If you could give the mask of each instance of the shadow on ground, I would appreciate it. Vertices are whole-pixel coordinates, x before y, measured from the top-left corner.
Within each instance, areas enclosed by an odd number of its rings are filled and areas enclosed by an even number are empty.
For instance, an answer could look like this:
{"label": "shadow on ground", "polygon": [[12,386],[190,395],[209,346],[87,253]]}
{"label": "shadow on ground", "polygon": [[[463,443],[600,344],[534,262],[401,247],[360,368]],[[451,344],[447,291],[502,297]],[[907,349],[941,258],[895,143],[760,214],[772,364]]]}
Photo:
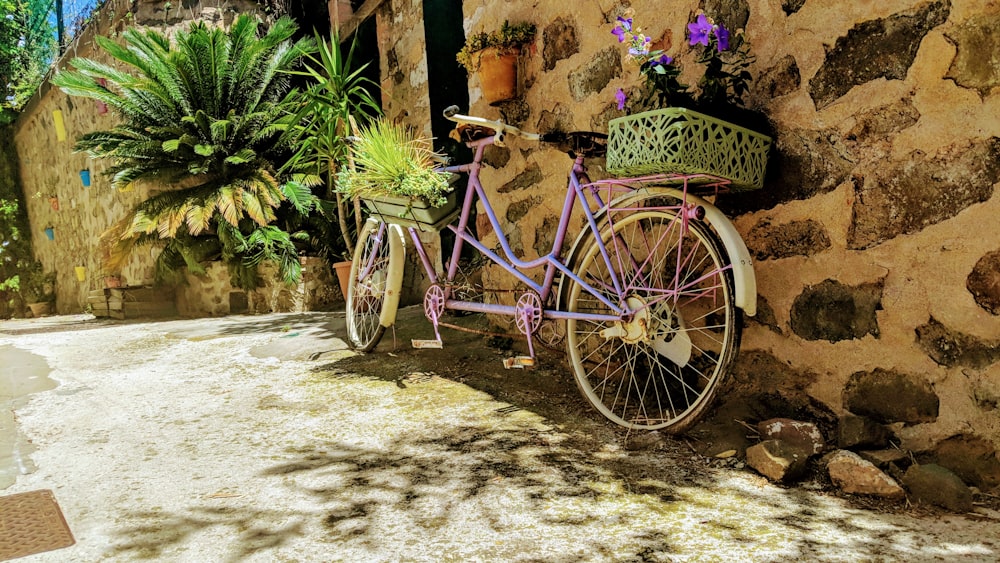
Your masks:
{"label": "shadow on ground", "polygon": [[[399,326],[375,352],[317,366],[312,374],[321,381],[390,383],[403,390],[444,380],[461,383],[490,395],[496,401],[493,413],[473,422],[433,421],[372,447],[346,440],[316,440],[288,448],[282,458],[259,472],[267,487],[281,490],[290,500],[282,510],[242,503],[237,495],[199,501],[180,513],[156,510],[130,515],[144,523],[118,531],[117,556],[159,559],[193,535],[212,530],[239,540],[231,561],[271,555],[271,551],[317,534],[338,560],[389,560],[592,561],[668,561],[678,559],[778,561],[808,559],[927,561],[961,556],[988,561],[999,553],[990,540],[942,542],[926,532],[916,518],[858,510],[831,496],[801,488],[781,489],[752,474],[712,467],[682,439],[663,438],[632,448],[639,439],[603,421],[579,396],[560,354],[544,350],[540,367],[531,371],[503,370],[499,361],[509,350],[491,348],[483,335],[446,331],[444,349],[415,351],[403,344],[410,338],[426,338],[429,327],[413,312],[401,315]],[[250,318],[247,325],[231,324],[223,332],[296,330],[294,322],[278,319],[262,325]],[[330,338],[344,338],[343,327],[335,322],[329,328]]]}

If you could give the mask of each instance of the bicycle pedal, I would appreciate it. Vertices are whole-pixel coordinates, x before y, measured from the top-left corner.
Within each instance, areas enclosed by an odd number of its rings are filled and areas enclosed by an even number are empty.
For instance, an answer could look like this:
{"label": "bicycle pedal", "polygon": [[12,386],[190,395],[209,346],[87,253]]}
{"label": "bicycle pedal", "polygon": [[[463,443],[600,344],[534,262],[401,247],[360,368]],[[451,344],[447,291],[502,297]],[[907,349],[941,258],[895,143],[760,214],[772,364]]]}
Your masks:
{"label": "bicycle pedal", "polygon": [[505,358],[502,363],[506,369],[522,369],[526,367],[535,367],[535,358],[528,356],[515,356],[513,357]]}
{"label": "bicycle pedal", "polygon": [[416,349],[439,349],[443,348],[442,341],[438,339],[428,340],[412,339],[411,342],[412,347]]}

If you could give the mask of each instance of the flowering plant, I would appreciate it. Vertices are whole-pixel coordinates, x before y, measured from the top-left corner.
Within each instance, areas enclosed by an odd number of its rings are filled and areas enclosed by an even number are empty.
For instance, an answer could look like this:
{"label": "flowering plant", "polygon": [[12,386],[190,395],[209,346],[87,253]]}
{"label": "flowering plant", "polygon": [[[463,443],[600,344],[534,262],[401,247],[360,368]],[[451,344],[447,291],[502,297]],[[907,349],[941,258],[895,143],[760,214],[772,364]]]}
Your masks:
{"label": "flowering plant", "polygon": [[[680,82],[681,67],[677,61],[660,49],[651,49],[652,40],[633,24],[633,17],[619,17],[612,32],[620,42],[628,45],[628,59],[637,64],[645,80],[648,91],[640,105],[644,107],[691,106],[708,109],[732,105],[742,105],[744,95],[752,78],[748,68],[755,59],[749,52],[749,45],[741,32],[733,33],[701,12],[688,26],[688,45],[696,50],[695,62],[704,66],[704,72],[698,82],[698,90],[693,94],[687,85]],[[619,111],[625,109],[627,96],[620,87],[615,94]]]}

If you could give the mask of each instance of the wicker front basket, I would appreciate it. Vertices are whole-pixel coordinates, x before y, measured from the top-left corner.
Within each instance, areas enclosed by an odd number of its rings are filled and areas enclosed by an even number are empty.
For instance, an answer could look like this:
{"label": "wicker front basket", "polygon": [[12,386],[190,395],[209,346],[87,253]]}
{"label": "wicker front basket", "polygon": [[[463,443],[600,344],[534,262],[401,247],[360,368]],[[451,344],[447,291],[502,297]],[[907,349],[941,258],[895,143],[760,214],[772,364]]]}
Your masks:
{"label": "wicker front basket", "polygon": [[661,173],[708,174],[731,180],[730,190],[737,191],[760,189],[763,185],[768,153],[772,140],[768,137],[739,126],[684,108],[666,108],[610,120],[607,159],[607,169],[611,174],[621,177]]}

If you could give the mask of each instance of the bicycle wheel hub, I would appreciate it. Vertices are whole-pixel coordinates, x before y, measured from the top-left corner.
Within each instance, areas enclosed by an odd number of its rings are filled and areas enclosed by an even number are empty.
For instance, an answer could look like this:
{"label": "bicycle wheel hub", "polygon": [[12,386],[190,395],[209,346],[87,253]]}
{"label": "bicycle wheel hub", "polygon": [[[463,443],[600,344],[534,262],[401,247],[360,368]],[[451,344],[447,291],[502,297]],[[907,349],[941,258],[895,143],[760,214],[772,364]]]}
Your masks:
{"label": "bicycle wheel hub", "polygon": [[601,331],[601,335],[606,339],[619,338],[630,344],[649,341],[649,331],[651,324],[651,317],[649,308],[641,297],[634,296],[627,299],[626,304],[633,312],[629,320],[622,320]]}

